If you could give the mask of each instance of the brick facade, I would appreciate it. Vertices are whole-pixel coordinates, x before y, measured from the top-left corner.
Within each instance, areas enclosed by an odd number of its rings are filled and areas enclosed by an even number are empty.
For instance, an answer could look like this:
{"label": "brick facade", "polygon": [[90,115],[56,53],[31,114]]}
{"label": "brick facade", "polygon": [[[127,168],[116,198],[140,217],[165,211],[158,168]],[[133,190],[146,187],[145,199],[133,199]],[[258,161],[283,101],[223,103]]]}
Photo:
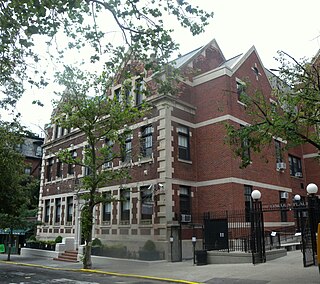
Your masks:
{"label": "brick facade", "polygon": [[[102,205],[97,205],[94,236],[108,243],[116,242],[126,244],[129,249],[135,251],[142,247],[145,241],[150,239],[156,242],[158,249],[168,254],[169,246],[169,238],[174,228],[181,225],[182,231],[181,237],[186,240],[182,252],[184,256],[190,253],[183,250],[190,247],[191,243],[189,239],[192,234],[190,224],[205,212],[209,211],[245,209],[244,186],[261,190],[263,204],[280,204],[280,192],[288,192],[287,202],[291,203],[295,194],[306,195],[305,188],[308,182],[317,182],[318,161],[311,157],[317,151],[309,146],[297,147],[284,155],[285,170],[277,170],[274,144],[263,151],[264,157],[251,153],[252,163],[245,169],[239,169],[240,161],[225,142],[226,134],[225,123],[237,125],[250,123],[243,104],[238,99],[236,85],[237,79],[249,82],[246,92],[251,93],[259,90],[268,98],[271,94],[271,85],[266,72],[254,47],[246,53],[226,61],[216,42],[212,42],[206,46],[193,52],[193,56],[179,59],[180,68],[188,75],[189,80],[183,82],[182,91],[175,97],[165,94],[150,97],[154,109],[151,115],[132,126],[133,131],[132,138],[132,165],[130,169],[131,180],[126,182],[126,187],[130,188],[130,217],[128,222],[122,222],[120,216],[120,202],[113,202],[111,212],[111,222],[102,223]],[[85,142],[81,134],[75,130],[54,140],[56,129],[54,125],[47,130],[49,134],[45,141],[41,188],[39,221],[43,221],[46,214],[50,214],[49,222],[38,228],[38,236],[42,238],[54,238],[57,232],[63,236],[74,236],[80,242],[78,217],[81,209],[81,201],[76,197],[74,189],[78,186],[75,177],[81,178],[84,174],[84,169],[76,165],[74,175],[67,175],[67,165],[63,165],[61,177],[56,176],[58,161],[54,154],[61,148],[77,151],[77,157],[82,157],[82,152]],[[152,157],[146,160],[138,159],[139,149],[139,138],[141,126],[152,125]],[[141,219],[141,204],[140,189],[144,186],[153,186],[153,214],[151,220],[147,222]],[[62,221],[54,223],[56,211],[55,200],[61,197],[61,218],[64,219],[67,213],[66,201],[68,196],[73,196],[73,222],[70,228]],[[288,153],[302,160],[302,175],[298,177],[290,175]],[[103,191],[111,191],[114,196],[120,196],[119,184],[112,184],[100,189]],[[266,216],[266,223],[289,225],[294,221],[290,216],[285,224],[274,217]],[[191,216],[191,222],[180,223],[183,209]],[[48,162],[53,160],[51,180],[47,180]],[[45,200],[50,200],[50,212],[45,212]],[[118,159],[112,163],[115,169],[122,165]],[[187,144],[187,150],[179,148],[179,142]],[[188,151],[187,159],[182,157],[180,151]],[[190,199],[189,213],[187,206]]]}

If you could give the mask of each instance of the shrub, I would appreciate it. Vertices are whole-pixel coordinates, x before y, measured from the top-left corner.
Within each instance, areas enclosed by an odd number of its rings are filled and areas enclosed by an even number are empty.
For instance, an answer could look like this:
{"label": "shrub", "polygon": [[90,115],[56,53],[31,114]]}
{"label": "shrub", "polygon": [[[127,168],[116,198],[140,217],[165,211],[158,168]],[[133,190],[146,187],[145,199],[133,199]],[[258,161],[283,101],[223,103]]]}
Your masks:
{"label": "shrub", "polygon": [[37,241],[35,236],[33,235],[29,237],[26,241],[27,243],[32,242],[36,242]]}
{"label": "shrub", "polygon": [[120,244],[116,245],[110,246],[105,246],[103,250],[104,254],[105,255],[111,257],[125,258],[127,255],[127,250],[126,246],[124,246]]}
{"label": "shrub", "polygon": [[92,247],[102,247],[102,243],[100,239],[96,238],[92,241]]}
{"label": "shrub", "polygon": [[144,260],[153,261],[151,260],[156,260],[160,259],[160,255],[159,251],[156,250],[156,246],[154,242],[150,240],[148,240],[144,245],[140,251],[139,252],[139,259]]}
{"label": "shrub", "polygon": [[55,243],[62,243],[62,238],[63,240],[62,235],[61,237],[60,235],[55,238]]}
{"label": "shrub", "polygon": [[151,240],[147,240],[142,249],[145,251],[156,251],[156,247],[155,243]]}

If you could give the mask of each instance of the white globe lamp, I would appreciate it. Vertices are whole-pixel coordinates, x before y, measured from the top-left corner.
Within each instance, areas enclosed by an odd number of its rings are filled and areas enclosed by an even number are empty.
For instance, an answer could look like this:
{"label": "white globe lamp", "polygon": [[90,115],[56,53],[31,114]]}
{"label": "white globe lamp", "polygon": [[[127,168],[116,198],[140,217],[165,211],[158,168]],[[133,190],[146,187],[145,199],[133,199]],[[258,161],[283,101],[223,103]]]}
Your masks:
{"label": "white globe lamp", "polygon": [[312,183],[308,184],[306,189],[308,194],[312,195],[317,193],[318,191],[318,186],[316,184]]}
{"label": "white globe lamp", "polygon": [[251,194],[252,199],[256,201],[260,199],[261,197],[261,192],[258,190],[253,190]]}
{"label": "white globe lamp", "polygon": [[294,200],[297,202],[299,202],[301,200],[301,196],[298,194],[297,194],[294,196]]}

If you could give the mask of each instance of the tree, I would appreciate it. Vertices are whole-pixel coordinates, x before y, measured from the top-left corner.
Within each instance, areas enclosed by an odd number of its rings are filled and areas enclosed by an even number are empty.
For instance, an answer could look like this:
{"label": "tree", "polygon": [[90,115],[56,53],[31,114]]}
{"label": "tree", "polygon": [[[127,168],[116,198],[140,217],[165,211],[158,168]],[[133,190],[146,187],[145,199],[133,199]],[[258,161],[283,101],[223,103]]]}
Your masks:
{"label": "tree", "polygon": [[202,32],[213,14],[204,11],[183,0],[114,0],[50,0],[46,1],[32,0],[5,0],[0,2],[0,91],[4,96],[0,102],[1,107],[14,106],[28,86],[44,87],[48,84],[46,71],[41,72],[40,65],[41,59],[45,56],[42,52],[43,46],[38,42],[41,37],[46,43],[53,62],[49,62],[50,65],[60,63],[64,64],[68,55],[67,50],[81,50],[82,59],[87,54],[91,62],[95,63],[100,60],[107,65],[105,72],[112,74],[119,71],[119,65],[132,58],[148,60],[151,54],[155,60],[145,65],[146,69],[155,68],[168,59],[173,51],[177,49],[177,45],[172,38],[171,31],[166,25],[165,16],[171,15],[171,20],[175,18],[184,27],[189,28],[193,35]]}
{"label": "tree", "polygon": [[[77,128],[84,137],[86,144],[84,148],[84,155],[83,159],[76,158],[67,150],[62,150],[57,154],[60,160],[65,163],[83,166],[87,169],[87,175],[81,179],[81,187],[77,194],[85,201],[81,215],[81,223],[82,235],[85,241],[85,248],[83,262],[84,268],[91,268],[91,247],[92,241],[93,215],[94,206],[100,203],[105,203],[111,201],[110,197],[104,196],[98,189],[117,180],[126,179],[128,176],[125,166],[119,170],[103,170],[102,167],[105,163],[111,162],[116,158],[122,157],[125,153],[123,152],[125,140],[130,132],[129,125],[136,121],[144,115],[147,109],[144,103],[138,106],[132,106],[129,102],[132,98],[127,96],[130,85],[123,89],[122,100],[118,100],[104,95],[105,82],[105,78],[82,73],[77,69],[68,68],[67,74],[61,74],[61,80],[65,80],[65,78],[81,78],[77,83],[68,79],[64,82],[67,88],[62,100],[57,106],[56,112],[53,118],[55,123],[64,128]],[[94,96],[88,97],[87,95],[92,87],[96,92]],[[102,139],[106,145],[103,146]]]}
{"label": "tree", "polygon": [[[246,146],[256,152],[261,152],[262,149],[273,141],[274,136],[288,141],[284,149],[288,149],[301,144],[308,143],[320,151],[320,138],[319,134],[320,112],[320,70],[319,57],[311,61],[303,60],[299,61],[284,52],[279,52],[278,60],[280,64],[279,73],[278,77],[274,76],[270,79],[274,84],[270,102],[270,97],[258,90],[252,95],[242,94],[241,100],[246,104],[246,112],[251,119],[250,124],[240,128],[231,125],[227,125],[229,138],[228,139],[230,143],[234,148],[236,154],[241,157],[243,150],[243,140],[247,141]],[[244,159],[241,166],[247,166],[250,161]]]}
{"label": "tree", "polygon": [[25,220],[21,217],[23,205],[28,203],[24,189],[21,185],[20,182],[23,170],[23,165],[24,163],[22,155],[17,150],[17,145],[21,143],[22,141],[20,133],[22,129],[20,128],[19,124],[0,121],[0,200],[0,228],[10,228],[9,237],[9,241],[8,260],[10,260],[12,233],[12,229],[22,228],[26,226]]}
{"label": "tree", "polygon": [[[143,114],[143,109],[136,109],[129,106],[119,106],[118,102],[110,100],[106,97],[109,88],[116,82],[124,82],[136,72],[140,72],[141,63],[146,74],[160,74],[171,55],[178,47],[171,35],[172,30],[167,27],[165,16],[174,19],[184,27],[189,29],[194,36],[201,33],[213,14],[204,11],[183,0],[85,0],[51,0],[47,1],[31,0],[9,0],[0,2],[0,42],[1,62],[0,87],[5,96],[2,102],[3,106],[14,105],[24,91],[24,80],[34,86],[43,86],[47,85],[46,74],[39,71],[40,52],[35,43],[36,36],[46,36],[49,50],[54,46],[57,52],[50,54],[55,63],[63,63],[71,50],[87,57],[83,59],[82,67],[86,68],[89,63],[95,63],[94,68],[98,68],[99,62],[103,65],[102,75],[94,75],[69,66],[58,77],[58,81],[66,86],[65,101],[59,105],[54,122],[63,127],[77,127],[83,132],[89,145],[85,150],[85,161],[74,160],[67,151],[58,154],[65,163],[75,163],[82,164],[90,169],[91,174],[83,179],[83,187],[89,191],[82,196],[86,202],[82,217],[86,247],[84,262],[84,268],[91,268],[91,245],[92,209],[101,196],[96,192],[100,185],[111,179],[120,178],[123,172],[108,173],[104,172],[97,173],[102,161],[110,155],[112,160],[115,154],[107,147],[96,149],[99,137],[105,136],[115,143],[121,141],[127,132],[125,125],[133,122]],[[175,85],[170,84],[158,75],[161,91],[174,93]],[[170,79],[176,72],[171,68],[166,68],[165,76]],[[121,137],[117,131],[125,129]],[[95,91],[93,97],[89,97],[91,90]],[[29,75],[32,69],[37,76]],[[53,55],[58,53],[58,59]]]}

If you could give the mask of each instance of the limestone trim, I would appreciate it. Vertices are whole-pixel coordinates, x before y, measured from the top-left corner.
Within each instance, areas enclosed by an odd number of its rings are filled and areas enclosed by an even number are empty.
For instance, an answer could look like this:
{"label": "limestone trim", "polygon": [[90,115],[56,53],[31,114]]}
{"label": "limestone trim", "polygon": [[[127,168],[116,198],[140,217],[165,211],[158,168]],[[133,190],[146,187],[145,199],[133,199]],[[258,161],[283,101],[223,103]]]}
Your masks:
{"label": "limestone trim", "polygon": [[275,185],[249,180],[233,177],[228,177],[230,178],[225,178],[209,180],[205,181],[197,182],[184,180],[174,179],[172,181],[173,184],[177,184],[189,186],[194,187],[201,187],[215,185],[233,183],[240,184],[244,184],[253,186],[263,188],[279,191],[293,192],[292,191],[292,189],[288,187],[277,186]]}
{"label": "limestone trim", "polygon": [[218,123],[225,121],[230,120],[242,125],[250,125],[249,123],[235,117],[236,116],[228,115],[225,115],[218,117],[201,122],[197,123],[193,123],[173,116],[172,119],[172,121],[176,122],[176,123],[185,125],[192,128],[198,128]]}
{"label": "limestone trim", "polygon": [[307,154],[303,155],[304,160],[305,159],[312,158],[319,158],[320,153],[319,155],[319,153],[309,153],[311,154]]}

